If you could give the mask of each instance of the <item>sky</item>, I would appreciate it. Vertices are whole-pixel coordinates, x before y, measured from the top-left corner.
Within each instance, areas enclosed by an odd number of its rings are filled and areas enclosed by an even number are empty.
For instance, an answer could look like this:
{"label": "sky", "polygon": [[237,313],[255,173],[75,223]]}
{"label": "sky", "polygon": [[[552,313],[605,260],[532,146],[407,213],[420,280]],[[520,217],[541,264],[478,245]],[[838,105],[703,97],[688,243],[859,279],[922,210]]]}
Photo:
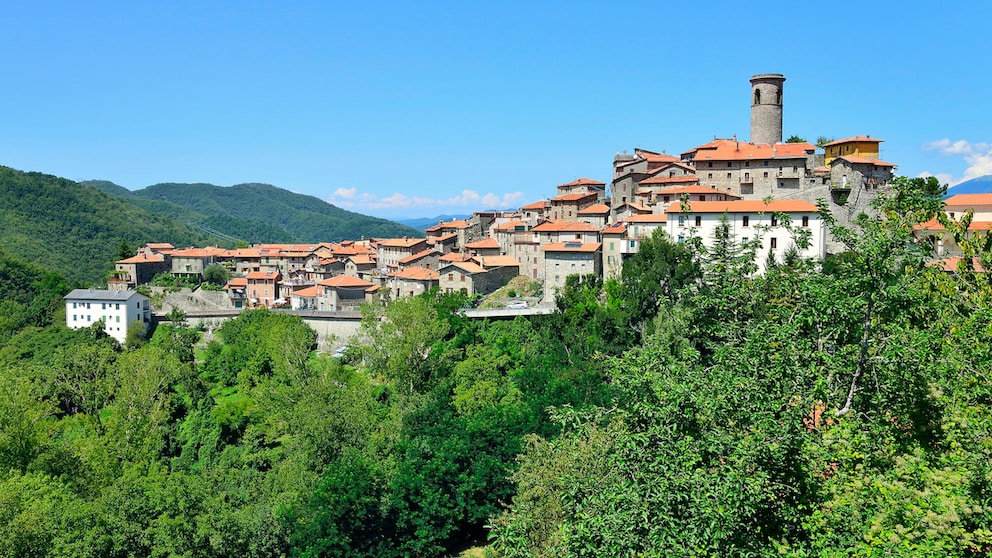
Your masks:
{"label": "sky", "polygon": [[915,1],[831,2],[471,2],[37,1],[5,4],[0,24],[0,165],[81,180],[108,180],[132,190],[163,182],[200,182],[225,186],[258,181],[319,198],[354,212],[397,219],[515,207],[555,195],[555,186],[584,176],[609,183],[614,155],[637,148],[677,154],[718,137],[748,138],[751,75],[784,73],[784,136],[840,138],[864,134],[883,139],[881,157],[907,176],[934,175],[949,184],[992,173],[992,50],[987,34],[992,21],[992,2],[968,0],[935,4]]}

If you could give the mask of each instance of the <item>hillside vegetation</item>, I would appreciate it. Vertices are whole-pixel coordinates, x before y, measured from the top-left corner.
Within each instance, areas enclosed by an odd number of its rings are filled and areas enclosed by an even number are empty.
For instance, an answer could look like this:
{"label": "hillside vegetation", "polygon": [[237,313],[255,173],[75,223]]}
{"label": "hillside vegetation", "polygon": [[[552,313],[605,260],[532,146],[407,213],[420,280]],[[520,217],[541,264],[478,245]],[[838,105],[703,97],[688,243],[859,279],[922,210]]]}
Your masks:
{"label": "hillside vegetation", "polygon": [[[206,347],[198,350],[199,332],[180,323],[160,324],[148,342],[132,338],[124,348],[95,328],[70,331],[51,318],[9,330],[0,347],[0,558],[106,556],[271,557],[450,557],[470,547],[496,557],[832,557],[865,556],[974,558],[992,554],[992,278],[964,265],[951,274],[927,264],[931,246],[913,237],[913,226],[937,216],[950,233],[964,238],[968,216],[957,222],[941,214],[943,191],[934,179],[898,179],[889,197],[879,196],[875,214],[858,216],[852,228],[830,227],[849,251],[825,265],[791,256],[755,276],[754,242],[740,243],[725,224],[708,249],[690,235],[681,244],[657,231],[623,267],[621,281],[572,275],[557,296],[555,314],[492,322],[468,320],[458,313],[465,297],[435,293],[362,307],[363,324],[341,360],[313,352],[316,335],[298,316],[256,309],[224,323]],[[32,266],[0,257],[19,304],[40,307],[64,286]],[[960,245],[986,269],[992,268],[992,239],[977,233]],[[793,243],[809,240],[797,226]]]}
{"label": "hillside vegetation", "polygon": [[25,172],[0,166],[0,249],[50,270],[58,270],[70,279],[98,283],[104,280],[106,272],[112,268],[122,241],[135,248],[147,242],[170,242],[178,246],[203,245],[217,240],[186,225],[100,191],[89,185],[37,172]]}
{"label": "hillside vegetation", "polygon": [[388,220],[371,217],[341,209],[315,197],[298,194],[266,184],[243,184],[227,187],[204,184],[187,184],[165,183],[130,192],[112,183],[94,181],[94,185],[111,194],[126,197],[135,203],[158,213],[248,242],[315,242],[378,237],[422,236],[420,231]]}

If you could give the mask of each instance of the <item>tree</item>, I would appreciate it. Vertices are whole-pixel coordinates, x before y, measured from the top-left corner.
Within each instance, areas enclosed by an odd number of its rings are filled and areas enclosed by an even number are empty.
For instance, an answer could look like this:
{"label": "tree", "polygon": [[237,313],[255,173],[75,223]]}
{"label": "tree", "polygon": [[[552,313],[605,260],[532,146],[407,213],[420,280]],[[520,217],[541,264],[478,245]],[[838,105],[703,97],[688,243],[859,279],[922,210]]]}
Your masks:
{"label": "tree", "polygon": [[804,138],[800,137],[796,135],[792,135],[787,139],[786,139],[785,143],[805,143],[808,141]]}
{"label": "tree", "polygon": [[638,252],[624,262],[621,277],[622,284],[620,298],[631,325],[638,330],[650,329],[651,320],[657,315],[661,306],[674,304],[687,294],[685,289],[701,280],[702,271],[699,262],[687,244],[674,242],[660,228],[655,230],[651,237],[642,240]]}
{"label": "tree", "polygon": [[223,285],[230,279],[230,273],[223,265],[214,263],[207,266],[203,271],[203,277],[206,282],[215,285]]}

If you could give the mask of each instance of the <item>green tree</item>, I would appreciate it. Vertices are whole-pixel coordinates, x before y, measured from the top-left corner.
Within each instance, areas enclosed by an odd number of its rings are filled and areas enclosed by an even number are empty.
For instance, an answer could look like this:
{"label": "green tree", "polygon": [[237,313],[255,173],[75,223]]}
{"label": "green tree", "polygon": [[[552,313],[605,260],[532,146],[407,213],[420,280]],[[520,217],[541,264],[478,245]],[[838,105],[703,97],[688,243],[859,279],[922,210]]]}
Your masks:
{"label": "green tree", "polygon": [[800,137],[796,135],[792,135],[787,139],[786,139],[785,143],[805,143],[808,141],[804,138]]}
{"label": "green tree", "polygon": [[222,285],[226,284],[230,277],[229,271],[222,264],[211,264],[204,268],[203,275],[204,280],[209,283],[215,285]]}

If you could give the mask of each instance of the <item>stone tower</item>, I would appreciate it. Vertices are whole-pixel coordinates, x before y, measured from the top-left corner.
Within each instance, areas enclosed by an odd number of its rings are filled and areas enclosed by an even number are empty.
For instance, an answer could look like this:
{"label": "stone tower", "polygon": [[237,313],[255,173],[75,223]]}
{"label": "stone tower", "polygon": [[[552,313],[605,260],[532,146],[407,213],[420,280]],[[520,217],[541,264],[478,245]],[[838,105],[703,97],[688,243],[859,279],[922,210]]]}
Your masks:
{"label": "stone tower", "polygon": [[786,79],[782,74],[757,74],[750,79],[751,87],[751,111],[750,142],[754,144],[773,144],[782,142],[782,106],[783,84]]}

